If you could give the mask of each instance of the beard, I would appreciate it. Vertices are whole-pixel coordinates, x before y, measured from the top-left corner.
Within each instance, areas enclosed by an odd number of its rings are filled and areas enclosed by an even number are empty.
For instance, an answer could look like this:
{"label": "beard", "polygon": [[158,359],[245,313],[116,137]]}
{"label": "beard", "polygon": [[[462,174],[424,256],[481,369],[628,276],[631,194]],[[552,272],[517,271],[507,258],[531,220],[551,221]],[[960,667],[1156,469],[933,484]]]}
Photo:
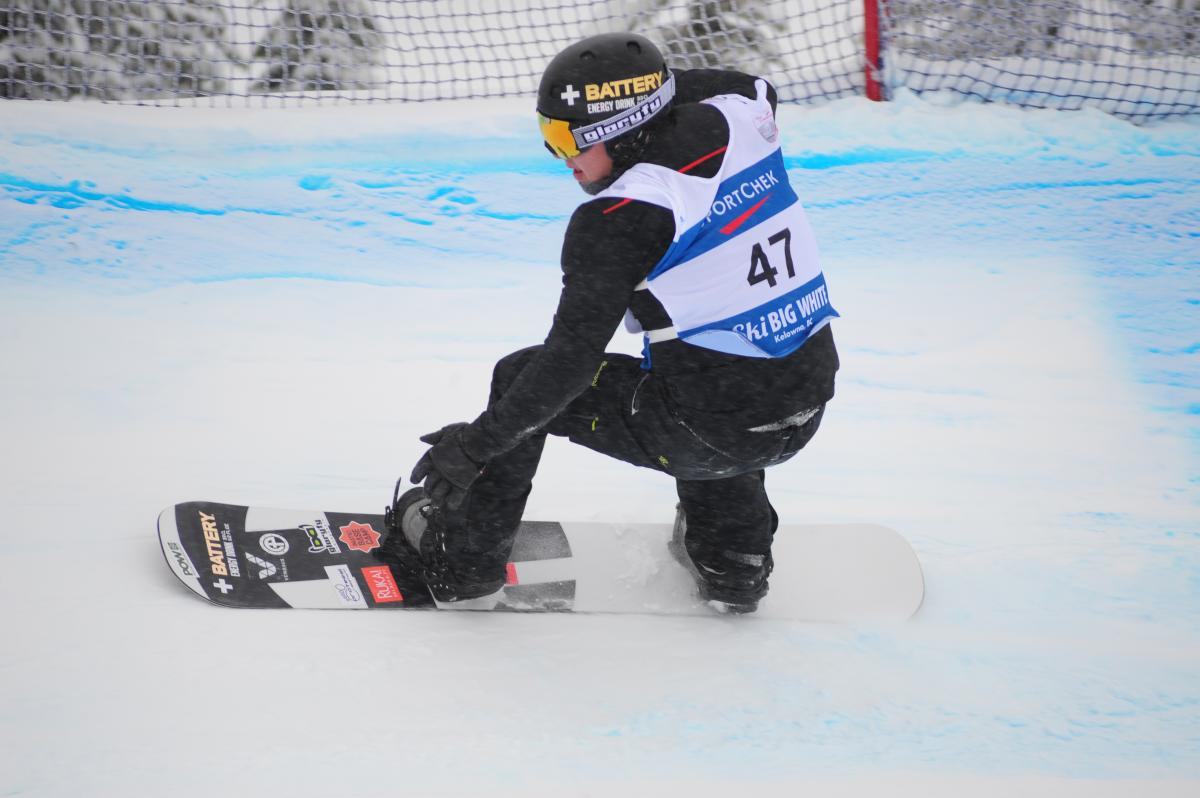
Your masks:
{"label": "beard", "polygon": [[599,193],[613,184],[621,174],[614,168],[613,171],[607,176],[591,182],[583,183],[579,184],[582,190],[588,195],[593,196]]}
{"label": "beard", "polygon": [[612,185],[630,168],[642,159],[642,154],[652,137],[652,127],[643,127],[634,133],[625,135],[605,143],[613,165],[609,175],[594,182],[579,184],[585,193],[594,196]]}

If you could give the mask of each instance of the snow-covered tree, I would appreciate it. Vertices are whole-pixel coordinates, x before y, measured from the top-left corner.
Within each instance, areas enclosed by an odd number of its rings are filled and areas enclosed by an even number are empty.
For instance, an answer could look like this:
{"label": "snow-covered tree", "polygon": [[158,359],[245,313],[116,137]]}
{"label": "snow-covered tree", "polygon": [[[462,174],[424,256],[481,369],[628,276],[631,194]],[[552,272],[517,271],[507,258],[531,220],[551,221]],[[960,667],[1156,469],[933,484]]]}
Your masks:
{"label": "snow-covered tree", "polygon": [[74,4],[86,18],[88,40],[93,51],[102,52],[119,63],[129,91],[137,97],[206,95],[225,91],[234,56],[226,41],[225,29],[226,21],[225,10],[217,0],[171,0],[164,2],[149,0],[74,0]]}
{"label": "snow-covered tree", "polygon": [[1200,0],[1112,0],[1123,18],[1122,26],[1131,39],[1131,46],[1136,52],[1149,55],[1178,54],[1193,56],[1200,56]]}
{"label": "snow-covered tree", "polygon": [[225,41],[225,10],[217,0],[26,0],[0,11],[0,94],[7,97],[66,98],[77,96],[118,99],[204,95],[224,91],[236,59]]}
{"label": "snow-covered tree", "polygon": [[1059,40],[1059,32],[1078,5],[1072,0],[1051,0],[1047,2],[1031,2],[1027,0],[889,0],[888,11],[892,24],[888,36],[889,44],[929,57],[965,60],[1014,56],[1032,56],[1052,54]]}
{"label": "snow-covered tree", "polygon": [[384,40],[368,0],[289,0],[254,51],[255,62],[266,62],[253,88],[260,92],[354,90],[371,88],[377,81],[376,69],[382,61]]}
{"label": "snow-covered tree", "polygon": [[1019,56],[1100,62],[1117,60],[1117,54],[1143,56],[1200,54],[1200,0],[888,0],[889,44],[927,57],[963,60]]}
{"label": "snow-covered tree", "polygon": [[13,3],[0,8],[0,98],[61,99],[84,94],[102,98],[119,97],[122,82],[113,63],[101,54],[92,53],[81,22],[66,0],[25,0],[19,4]]}
{"label": "snow-covered tree", "polygon": [[781,4],[775,4],[775,10],[758,0],[635,0],[630,3],[624,21],[625,29],[642,33],[660,45],[669,64],[674,68],[732,68],[755,74],[766,74],[781,63],[777,42],[787,30],[786,22],[778,17]]}

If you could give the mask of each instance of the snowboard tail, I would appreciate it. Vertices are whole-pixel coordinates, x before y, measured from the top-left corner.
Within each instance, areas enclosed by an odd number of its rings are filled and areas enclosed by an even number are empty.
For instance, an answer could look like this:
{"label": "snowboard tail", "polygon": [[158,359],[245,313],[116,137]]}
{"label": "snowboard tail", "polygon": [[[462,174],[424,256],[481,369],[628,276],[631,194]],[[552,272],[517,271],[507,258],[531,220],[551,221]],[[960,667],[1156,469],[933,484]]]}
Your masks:
{"label": "snowboard tail", "polygon": [[[381,543],[386,531],[383,514],[326,512],[262,508],[207,502],[187,502],[162,511],[158,524],[160,541],[168,564],[177,577],[200,597],[222,606],[248,608],[391,609],[433,608],[433,602],[424,586],[406,577],[406,569],[396,566]],[[534,522],[521,525],[497,609],[549,611],[571,611],[575,584],[570,568],[571,550],[559,524]]]}

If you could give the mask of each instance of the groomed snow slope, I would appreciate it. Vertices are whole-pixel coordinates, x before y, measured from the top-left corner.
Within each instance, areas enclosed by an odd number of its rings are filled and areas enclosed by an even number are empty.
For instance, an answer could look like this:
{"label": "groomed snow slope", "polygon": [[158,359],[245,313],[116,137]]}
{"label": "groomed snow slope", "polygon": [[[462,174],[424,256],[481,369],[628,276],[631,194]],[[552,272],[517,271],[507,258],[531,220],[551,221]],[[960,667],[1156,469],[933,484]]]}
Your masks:
{"label": "groomed snow slope", "polygon": [[[1200,782],[1200,124],[1181,122],[1139,128],[1105,116],[900,99],[884,106],[855,100],[781,110],[788,167],[822,244],[843,364],[837,396],[812,446],[769,475],[768,486],[785,522],[882,522],[911,539],[927,570],[927,604],[910,624],[890,627],[826,627],[746,618],[560,617],[460,614],[232,612],[204,605],[174,582],[158,553],[153,520],[166,504],[193,499],[332,509],[380,509],[421,450],[416,435],[481,410],[493,360],[545,336],[557,296],[560,235],[580,195],[562,166],[544,155],[526,101],[270,110],[169,109],[0,103],[0,495],[3,499],[0,794],[40,796],[809,795],[1197,795]],[[671,480],[552,441],[528,509],[531,518],[624,521],[669,520],[675,500]],[[612,346],[636,353],[638,340],[622,334]]]}

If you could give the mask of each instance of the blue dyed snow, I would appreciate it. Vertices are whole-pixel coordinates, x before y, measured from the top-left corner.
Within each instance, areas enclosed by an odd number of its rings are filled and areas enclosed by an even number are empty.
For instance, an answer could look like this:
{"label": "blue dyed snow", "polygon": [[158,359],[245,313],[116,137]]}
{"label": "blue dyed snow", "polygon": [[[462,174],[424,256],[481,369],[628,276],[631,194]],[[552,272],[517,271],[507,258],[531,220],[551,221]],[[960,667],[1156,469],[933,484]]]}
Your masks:
{"label": "blue dyed snow", "polygon": [[785,156],[785,166],[789,169],[795,168],[817,170],[864,164],[888,163],[918,161],[933,159],[950,159],[966,155],[962,150],[943,153],[915,150],[868,148],[864,147],[841,153],[809,153]]}
{"label": "blue dyed snow", "polygon": [[199,285],[204,284],[245,281],[274,280],[303,280],[363,285],[378,287],[400,287],[404,286],[427,287],[423,284],[407,280],[377,280],[366,278],[350,278],[341,274],[311,271],[293,271],[291,272],[245,272],[208,276],[199,276],[191,278],[188,282]]}
{"label": "blue dyed snow", "polygon": [[305,190],[314,191],[326,189],[331,187],[333,183],[332,178],[328,176],[306,176],[299,181],[299,186]]}
{"label": "blue dyed snow", "polygon": [[15,191],[38,192],[36,197],[16,197],[18,202],[28,205],[39,205],[42,199],[47,199],[48,204],[63,210],[76,210],[90,203],[101,203],[120,210],[167,212],[174,214],[193,214],[199,216],[222,216],[232,212],[241,212],[271,216],[287,216],[289,212],[255,208],[202,208],[202,206],[133,197],[125,193],[90,191],[83,186],[96,185],[89,181],[73,180],[64,184],[47,184],[15,175],[0,173],[0,186],[10,193]]}
{"label": "blue dyed snow", "polygon": [[448,187],[444,186],[436,189],[425,198],[429,200],[436,200],[452,194],[459,190],[454,187]]}
{"label": "blue dyed snow", "polygon": [[386,211],[386,215],[402,219],[405,221],[425,226],[431,226],[435,224],[433,220],[410,216],[411,215],[396,211]]}
{"label": "blue dyed snow", "polygon": [[[0,173],[0,186],[38,192],[51,195],[59,195],[49,201],[55,207],[67,209],[76,209],[90,202],[102,202],[120,209],[142,211],[160,211],[179,212],[203,215],[224,215],[227,211],[223,209],[204,208],[177,203],[161,202],[140,199],[124,194],[89,191],[83,188],[85,184],[78,181],[71,181],[65,184],[45,184],[8,174]],[[33,198],[31,204],[36,204],[38,198]]]}
{"label": "blue dyed snow", "polygon": [[518,221],[525,220],[537,222],[558,222],[564,219],[563,215],[553,214],[542,214],[519,212],[507,212],[493,211],[480,209],[475,211],[475,215],[505,221]]}

